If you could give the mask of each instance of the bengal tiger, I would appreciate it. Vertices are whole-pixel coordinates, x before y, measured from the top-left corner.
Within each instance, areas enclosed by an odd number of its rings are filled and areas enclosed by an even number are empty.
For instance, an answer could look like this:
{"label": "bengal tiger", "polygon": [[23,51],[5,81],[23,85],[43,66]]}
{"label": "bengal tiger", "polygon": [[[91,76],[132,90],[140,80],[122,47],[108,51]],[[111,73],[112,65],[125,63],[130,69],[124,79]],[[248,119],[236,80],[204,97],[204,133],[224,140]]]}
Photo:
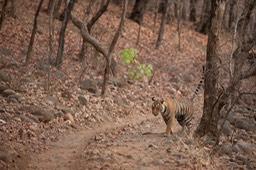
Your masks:
{"label": "bengal tiger", "polygon": [[193,114],[194,109],[193,106],[193,101],[195,97],[198,93],[201,88],[202,88],[204,81],[204,66],[203,68],[203,76],[202,76],[200,81],[190,100],[186,99],[179,98],[172,98],[162,99],[164,98],[157,99],[156,97],[152,97],[153,104],[152,105],[152,112],[155,117],[159,114],[161,114],[165,122],[167,127],[166,126],[165,136],[168,136],[173,133],[174,120],[176,118],[178,122],[182,127],[182,132],[188,131],[186,133],[190,134],[192,126]]}

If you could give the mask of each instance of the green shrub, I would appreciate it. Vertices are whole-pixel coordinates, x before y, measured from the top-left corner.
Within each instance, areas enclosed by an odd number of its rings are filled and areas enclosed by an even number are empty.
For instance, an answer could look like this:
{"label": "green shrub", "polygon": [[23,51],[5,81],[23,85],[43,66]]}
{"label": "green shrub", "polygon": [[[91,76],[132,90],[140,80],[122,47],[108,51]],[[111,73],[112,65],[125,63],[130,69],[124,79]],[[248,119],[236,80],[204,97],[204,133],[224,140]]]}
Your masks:
{"label": "green shrub", "polygon": [[127,48],[123,50],[122,49],[119,53],[118,51],[118,56],[122,59],[122,63],[125,65],[131,66],[131,70],[132,69],[127,75],[135,79],[140,80],[143,76],[150,77],[152,76],[153,70],[153,66],[150,64],[141,64],[137,58],[138,58],[137,54],[137,50],[133,48]]}

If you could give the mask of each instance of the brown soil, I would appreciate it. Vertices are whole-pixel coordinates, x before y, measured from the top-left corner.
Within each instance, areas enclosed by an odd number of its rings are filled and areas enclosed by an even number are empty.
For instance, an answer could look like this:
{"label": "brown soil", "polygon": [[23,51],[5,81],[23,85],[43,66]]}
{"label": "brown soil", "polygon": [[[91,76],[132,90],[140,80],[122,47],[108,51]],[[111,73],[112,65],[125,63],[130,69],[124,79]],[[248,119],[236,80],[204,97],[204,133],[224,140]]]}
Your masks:
{"label": "brown soil", "polygon": [[[45,90],[46,73],[41,70],[41,66],[48,56],[48,16],[42,11],[40,15],[39,28],[34,45],[31,64],[27,67],[23,65],[33,23],[33,16],[38,3],[33,1],[21,4],[20,8],[26,9],[18,19],[12,19],[7,15],[5,24],[0,33],[0,41],[1,57],[0,70],[7,74],[7,78],[1,77],[1,85],[6,85],[20,96],[20,101],[12,100],[0,95],[0,120],[5,120],[4,124],[0,121],[0,151],[4,151],[0,158],[0,169],[19,169],[48,170],[59,169],[63,170],[88,169],[169,169],[227,169],[241,166],[228,164],[226,156],[210,155],[212,147],[204,143],[205,139],[199,141],[180,132],[180,126],[176,123],[174,134],[169,137],[164,137],[165,125],[161,117],[154,117],[151,113],[151,96],[173,96],[189,98],[201,77],[200,71],[204,60],[207,37],[193,31],[193,24],[184,22],[182,28],[181,52],[177,48],[177,42],[176,21],[167,26],[163,42],[159,50],[155,50],[155,42],[157,35],[153,23],[154,14],[150,12],[146,14],[139,45],[135,46],[137,35],[138,25],[127,19],[124,29],[115,49],[115,53],[125,48],[134,48],[138,50],[139,60],[143,63],[151,63],[155,70],[151,85],[146,77],[139,81],[129,79],[126,74],[131,68],[121,64],[120,59],[114,56],[118,63],[117,69],[118,73],[118,80],[124,83],[120,88],[110,83],[108,96],[104,98],[98,96],[98,91],[94,94],[79,88],[80,79],[91,79],[101,82],[105,60],[101,57],[97,64],[90,58],[95,58],[91,48],[87,55],[89,63],[81,63],[78,59],[79,50],[81,45],[81,38],[78,31],[70,22],[68,26],[62,67],[60,71],[52,67],[50,81],[50,91]],[[120,7],[111,4],[110,8],[95,25],[92,34],[107,44],[111,40],[119,22]],[[29,110],[30,106],[43,108],[52,111],[57,116],[48,122],[45,118],[31,119],[33,110]],[[194,103],[196,109],[195,114],[194,129],[198,125],[202,112],[202,94],[199,94]],[[75,15],[81,14],[84,6],[79,0],[80,5],[76,4]],[[60,22],[55,20],[55,37],[58,37]],[[74,119],[68,121],[63,114],[70,112]],[[79,96],[84,96],[85,104],[79,102]],[[56,55],[58,43],[55,39],[54,46]],[[158,27],[161,16],[158,16]],[[44,3],[44,9],[48,6]],[[95,4],[94,10],[98,8]]]}

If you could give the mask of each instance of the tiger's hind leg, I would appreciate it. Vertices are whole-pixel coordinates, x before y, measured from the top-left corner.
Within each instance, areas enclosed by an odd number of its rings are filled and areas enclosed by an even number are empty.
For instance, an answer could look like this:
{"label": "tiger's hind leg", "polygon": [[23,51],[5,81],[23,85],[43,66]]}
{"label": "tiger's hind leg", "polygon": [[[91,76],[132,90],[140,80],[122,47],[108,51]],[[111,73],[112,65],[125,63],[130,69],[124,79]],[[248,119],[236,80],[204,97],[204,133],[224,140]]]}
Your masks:
{"label": "tiger's hind leg", "polygon": [[182,115],[176,116],[178,123],[181,125],[182,129],[181,133],[184,134],[188,134],[188,136],[191,132],[191,128],[192,126],[191,122],[193,118],[192,116],[185,116],[184,114]]}

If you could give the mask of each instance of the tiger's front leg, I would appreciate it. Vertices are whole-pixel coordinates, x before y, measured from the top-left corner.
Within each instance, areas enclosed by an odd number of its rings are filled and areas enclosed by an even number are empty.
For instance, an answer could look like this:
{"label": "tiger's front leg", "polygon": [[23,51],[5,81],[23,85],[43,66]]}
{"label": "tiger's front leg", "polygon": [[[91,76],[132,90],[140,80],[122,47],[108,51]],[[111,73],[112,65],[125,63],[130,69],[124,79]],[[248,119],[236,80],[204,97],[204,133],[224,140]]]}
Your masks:
{"label": "tiger's front leg", "polygon": [[172,134],[173,134],[172,124],[170,122],[168,125],[167,123],[166,131],[164,136],[166,137],[171,135]]}

